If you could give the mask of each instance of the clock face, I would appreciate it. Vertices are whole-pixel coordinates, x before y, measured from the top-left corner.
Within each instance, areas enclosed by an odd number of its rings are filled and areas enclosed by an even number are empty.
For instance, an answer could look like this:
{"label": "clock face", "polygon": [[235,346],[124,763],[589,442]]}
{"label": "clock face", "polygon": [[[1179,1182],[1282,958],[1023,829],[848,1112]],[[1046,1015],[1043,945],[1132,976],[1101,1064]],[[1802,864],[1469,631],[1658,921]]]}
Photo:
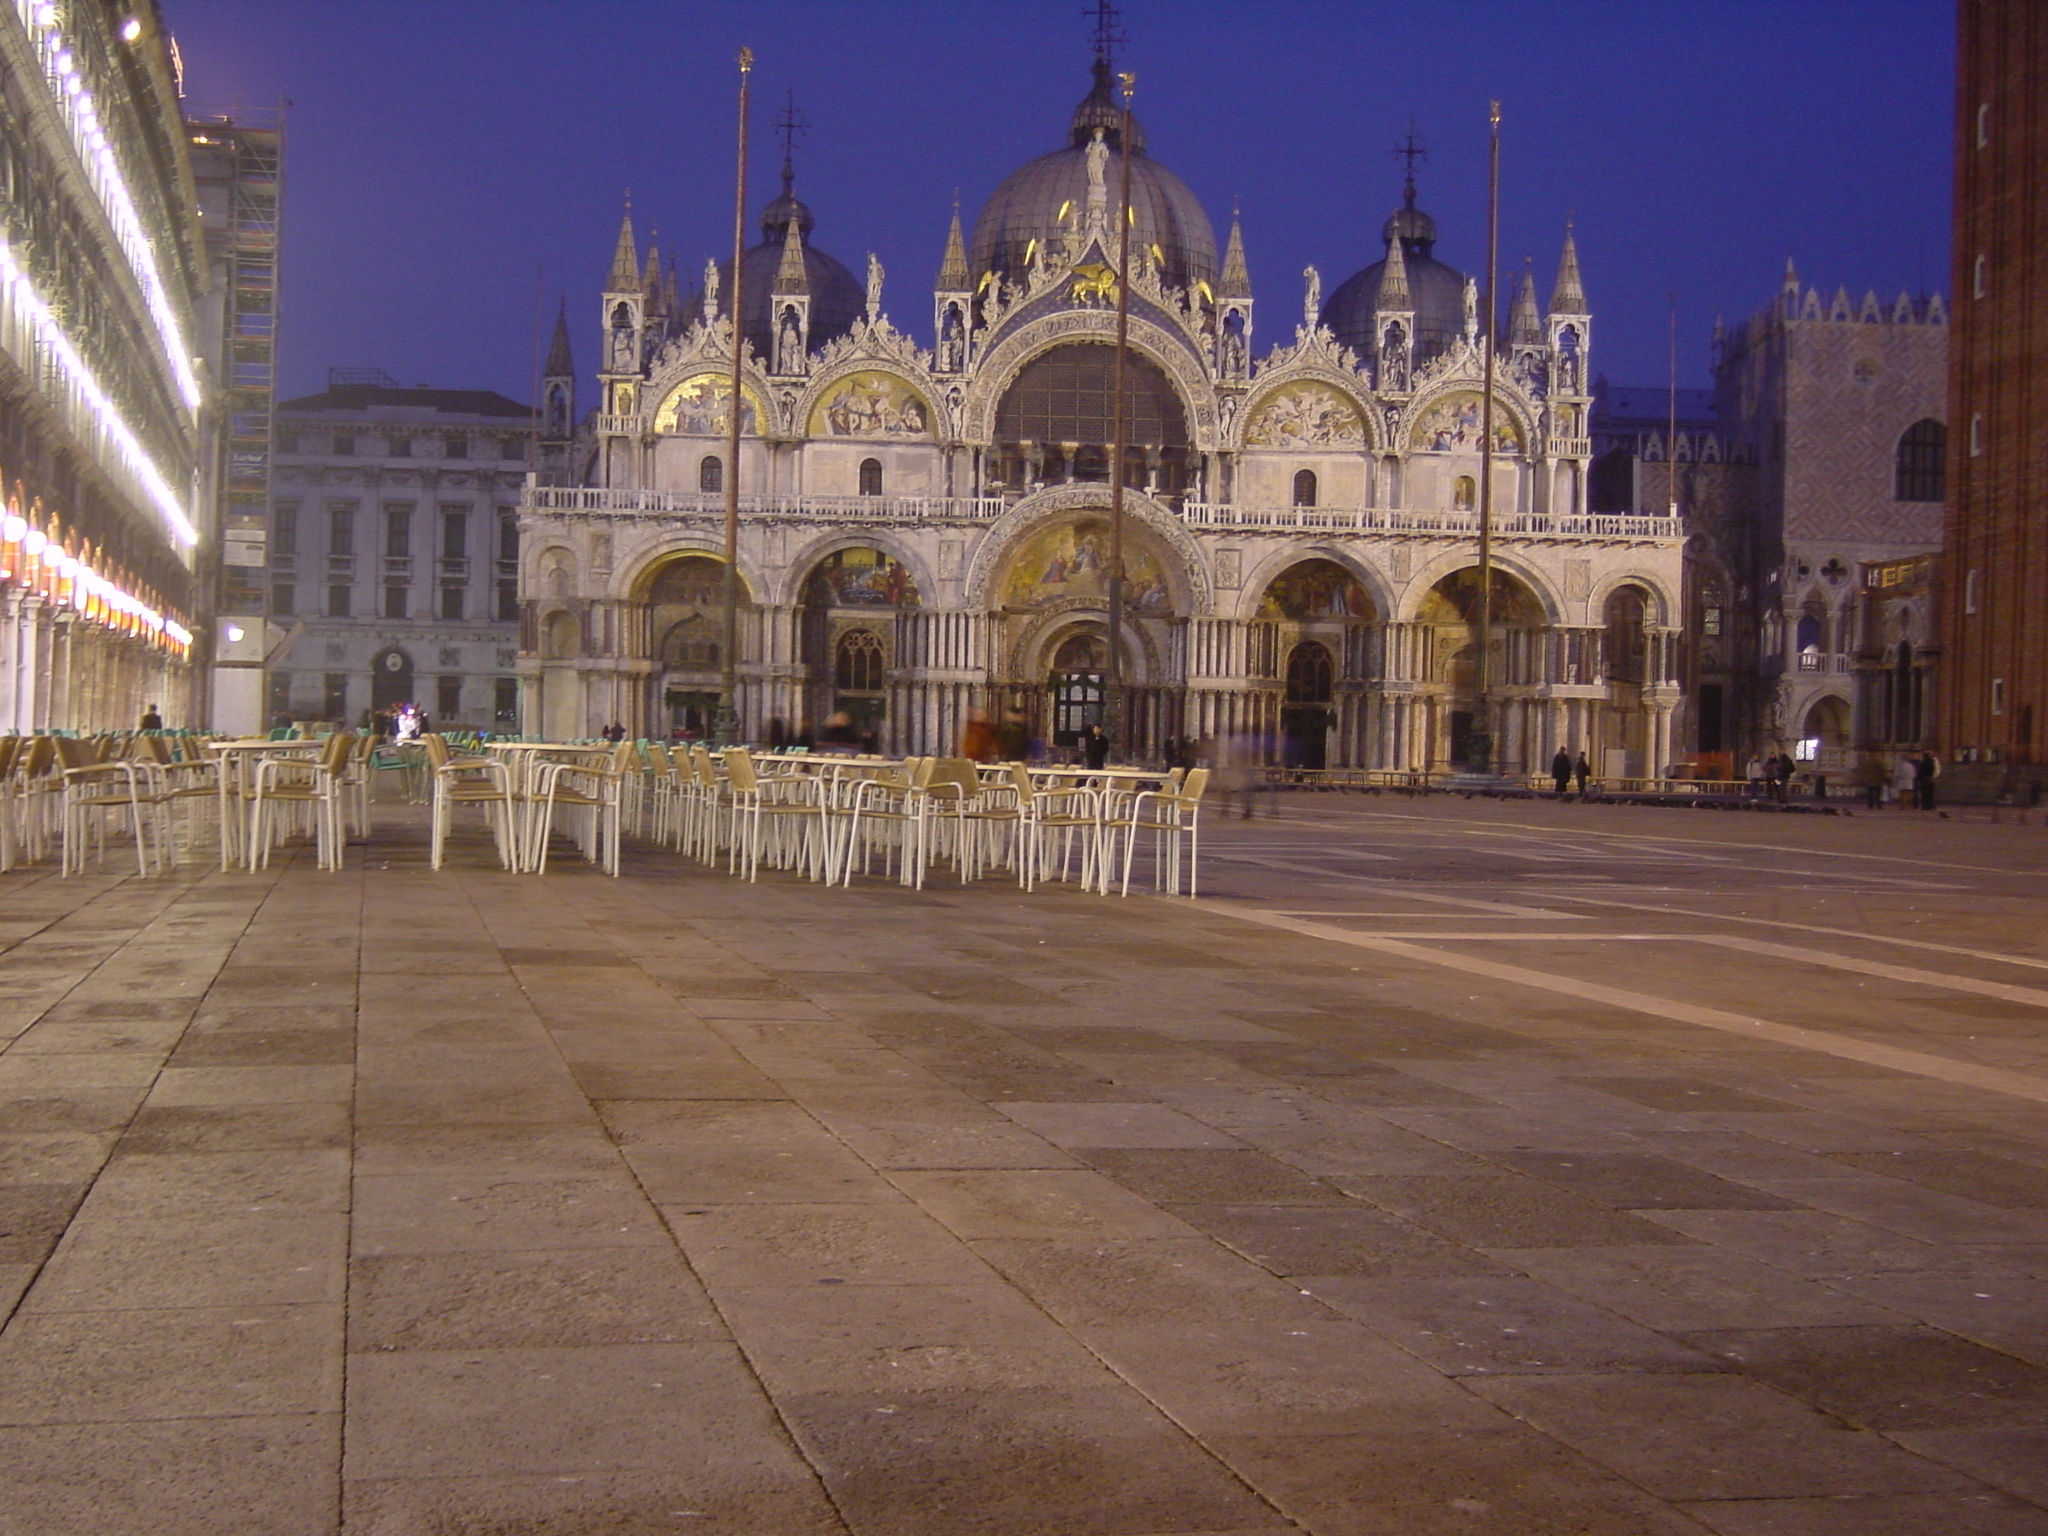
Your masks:
{"label": "clock face", "polygon": [[386,670],[397,672],[403,670],[404,660],[400,653],[392,652],[386,654],[382,661]]}

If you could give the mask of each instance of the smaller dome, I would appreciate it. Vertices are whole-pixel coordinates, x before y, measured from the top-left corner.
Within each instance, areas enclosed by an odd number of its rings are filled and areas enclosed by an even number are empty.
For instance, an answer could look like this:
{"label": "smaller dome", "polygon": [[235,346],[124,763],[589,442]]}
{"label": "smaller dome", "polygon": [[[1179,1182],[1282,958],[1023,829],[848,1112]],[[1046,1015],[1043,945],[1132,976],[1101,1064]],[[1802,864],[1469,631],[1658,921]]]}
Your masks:
{"label": "smaller dome", "polygon": [[[783,192],[763,208],[761,216],[762,241],[743,254],[743,328],[749,344],[762,357],[770,355],[773,345],[771,294],[781,263],[787,228],[795,221],[802,242],[805,273],[810,294],[809,346],[813,351],[848,333],[865,311],[865,285],[837,259],[815,247],[808,238],[816,222],[807,206],[792,193],[793,174],[785,167]],[[718,262],[720,315],[731,313],[731,262],[729,257]],[[701,287],[693,289],[685,307],[691,317],[702,313],[703,293]]]}
{"label": "smaller dome", "polygon": [[785,159],[782,172],[782,190],[780,195],[765,206],[762,212],[760,225],[764,241],[780,242],[792,220],[798,224],[800,234],[807,239],[815,225],[815,219],[808,206],[793,194],[793,166]]}
{"label": "smaller dome", "polygon": [[1399,237],[1404,243],[1404,254],[1418,244],[1424,247],[1424,252],[1437,241],[1437,230],[1433,219],[1426,213],[1414,206],[1412,186],[1403,207],[1390,216],[1383,227],[1381,238],[1383,244]]}
{"label": "smaller dome", "polygon": [[[1432,256],[1437,234],[1434,219],[1416,206],[1412,180],[1405,189],[1403,203],[1383,225],[1382,242],[1391,250],[1393,240],[1400,240],[1414,322],[1412,361],[1418,365],[1447,350],[1463,331],[1465,275]],[[1384,257],[1348,277],[1326,299],[1320,319],[1340,343],[1371,363],[1377,364],[1376,309],[1386,262]]]}

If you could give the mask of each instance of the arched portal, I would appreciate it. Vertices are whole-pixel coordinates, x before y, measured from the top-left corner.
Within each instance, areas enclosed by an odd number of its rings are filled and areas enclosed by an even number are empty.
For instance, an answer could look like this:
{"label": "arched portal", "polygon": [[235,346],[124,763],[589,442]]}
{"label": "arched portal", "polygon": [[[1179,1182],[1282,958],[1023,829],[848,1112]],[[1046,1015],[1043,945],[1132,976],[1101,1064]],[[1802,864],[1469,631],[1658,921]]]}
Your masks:
{"label": "arched portal", "polygon": [[[725,567],[722,559],[691,551],[674,556],[653,567],[638,585],[642,621],[631,649],[653,663],[645,708],[649,731],[679,732],[700,739],[710,736],[715,724],[723,684]],[[743,578],[737,595],[741,659],[747,655],[749,636],[758,628],[758,614]]]}
{"label": "arched portal", "polygon": [[[1416,674],[1428,688],[1429,710],[1421,723],[1427,764],[1465,766],[1476,762],[1474,729],[1480,706],[1479,628],[1481,585],[1477,567],[1466,567],[1441,578],[1423,599],[1416,616],[1418,651]],[[1485,704],[1493,713],[1491,737],[1495,750],[1485,766],[1521,771],[1528,768],[1528,736],[1510,740],[1498,729],[1503,698],[1527,692],[1540,678],[1540,637],[1546,624],[1542,605],[1524,582],[1496,567],[1487,591],[1489,614]]]}
{"label": "arched portal", "polygon": [[1332,559],[1310,558],[1286,567],[1270,581],[1261,597],[1254,622],[1252,653],[1264,675],[1282,678],[1278,723],[1282,761],[1291,766],[1321,769],[1335,761],[1348,764],[1366,760],[1365,723],[1360,712],[1362,686],[1372,674],[1371,637],[1377,616],[1372,600],[1357,577]]}
{"label": "arched portal", "polygon": [[798,725],[819,726],[834,713],[850,714],[863,737],[885,735],[889,715],[890,671],[905,665],[901,616],[920,607],[920,595],[911,572],[881,549],[859,546],[834,551],[815,565],[801,587],[798,608],[798,653],[805,672]]}
{"label": "arched portal", "polygon": [[1844,698],[1829,694],[1814,702],[1806,711],[1793,755],[1798,762],[1814,769],[1824,770],[1842,767],[1848,763],[1853,742],[1850,704]]}
{"label": "arched portal", "polygon": [[1647,618],[1652,611],[1651,596],[1640,586],[1626,583],[1609,594],[1602,608],[1601,668],[1607,695],[1595,745],[1602,756],[1603,772],[1610,771],[1612,752],[1625,753],[1620,776],[1637,776],[1661,772],[1663,765],[1651,762],[1649,724],[1642,691],[1651,681]]}
{"label": "arched portal", "polygon": [[1050,715],[1051,739],[1056,746],[1077,749],[1087,728],[1104,723],[1105,680],[1108,654],[1107,635],[1091,623],[1066,632],[1054,646],[1045,685]]}
{"label": "arched portal", "polygon": [[[991,489],[1020,491],[1066,481],[1107,480],[1115,437],[1115,348],[1089,341],[1058,346],[1027,363],[1006,391],[996,412]],[[1182,399],[1164,370],[1139,352],[1128,352],[1125,373],[1125,483],[1159,496],[1179,496],[1187,485],[1190,441]]]}

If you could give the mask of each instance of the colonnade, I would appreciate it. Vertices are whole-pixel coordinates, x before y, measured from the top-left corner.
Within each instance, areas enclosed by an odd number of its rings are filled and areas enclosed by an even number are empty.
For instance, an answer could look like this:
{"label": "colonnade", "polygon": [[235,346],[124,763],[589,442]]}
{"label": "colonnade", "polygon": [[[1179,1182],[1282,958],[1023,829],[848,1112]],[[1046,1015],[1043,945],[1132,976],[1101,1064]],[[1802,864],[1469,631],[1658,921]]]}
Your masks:
{"label": "colonnade", "polygon": [[0,733],[28,734],[39,731],[86,731],[133,728],[152,704],[170,725],[193,725],[192,673],[189,664],[138,638],[121,635],[81,619],[37,594],[13,590],[0,595]]}

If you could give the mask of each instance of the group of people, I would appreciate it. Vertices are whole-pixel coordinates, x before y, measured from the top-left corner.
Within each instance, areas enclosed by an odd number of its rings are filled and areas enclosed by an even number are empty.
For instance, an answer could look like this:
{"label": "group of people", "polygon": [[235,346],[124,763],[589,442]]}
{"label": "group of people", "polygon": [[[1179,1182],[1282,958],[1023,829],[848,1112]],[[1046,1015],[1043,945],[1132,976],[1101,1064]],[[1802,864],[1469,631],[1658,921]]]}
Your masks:
{"label": "group of people", "polygon": [[1790,784],[1796,771],[1796,764],[1790,755],[1780,752],[1767,755],[1761,759],[1752,756],[1748,763],[1745,776],[1750,786],[1750,794],[1781,802],[1787,801]]}
{"label": "group of people", "polygon": [[1859,776],[1867,808],[1875,810],[1881,807],[1888,793],[1900,807],[1930,811],[1936,809],[1936,785],[1940,771],[1940,762],[1931,751],[1916,756],[1910,753],[1901,754],[1888,772],[1880,758],[1873,754],[1865,757]]}
{"label": "group of people", "polygon": [[[1003,710],[999,722],[992,722],[984,710],[969,710],[962,737],[960,756],[979,763],[1025,762],[1042,754],[1031,735],[1027,718],[1021,709],[1011,707]],[[1099,768],[1107,761],[1109,742],[1099,726],[1091,726],[1083,742],[1083,752],[1089,766]]]}
{"label": "group of people", "polygon": [[1569,793],[1575,779],[1579,798],[1588,798],[1590,790],[1591,769],[1583,749],[1575,757],[1561,745],[1551,761],[1550,769],[1555,785],[1555,794],[1559,799]]}

